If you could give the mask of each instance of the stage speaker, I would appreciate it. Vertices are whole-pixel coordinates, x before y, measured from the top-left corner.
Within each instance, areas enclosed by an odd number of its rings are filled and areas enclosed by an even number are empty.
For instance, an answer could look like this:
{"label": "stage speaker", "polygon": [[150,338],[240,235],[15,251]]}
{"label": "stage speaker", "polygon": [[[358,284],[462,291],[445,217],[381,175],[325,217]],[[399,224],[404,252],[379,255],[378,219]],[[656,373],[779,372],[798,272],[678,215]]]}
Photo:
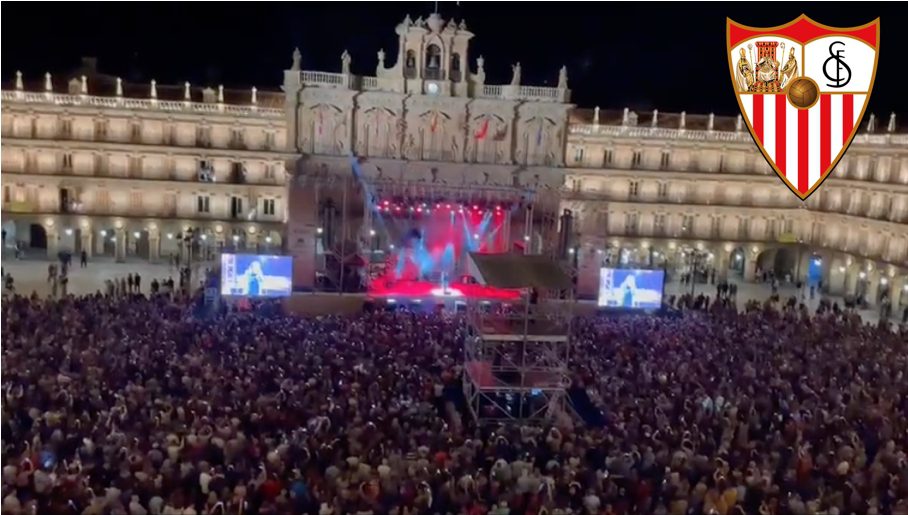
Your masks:
{"label": "stage speaker", "polygon": [[558,249],[560,258],[563,259],[567,258],[568,252],[572,242],[573,224],[573,215],[571,210],[565,209],[560,217],[560,224],[561,228],[559,236],[559,242]]}

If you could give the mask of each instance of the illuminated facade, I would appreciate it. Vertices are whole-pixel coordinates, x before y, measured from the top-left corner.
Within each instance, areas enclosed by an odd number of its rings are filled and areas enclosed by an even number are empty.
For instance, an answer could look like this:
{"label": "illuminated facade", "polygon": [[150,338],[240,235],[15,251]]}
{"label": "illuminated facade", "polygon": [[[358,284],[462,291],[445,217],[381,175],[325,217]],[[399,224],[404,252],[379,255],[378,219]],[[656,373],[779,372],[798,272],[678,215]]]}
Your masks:
{"label": "illuminated facade", "polygon": [[[400,44],[393,56],[379,50],[374,75],[354,75],[349,54],[341,54],[339,72],[302,71],[298,52],[283,77],[283,93],[220,92],[181,87],[131,86],[117,89],[115,81],[74,78],[67,86],[17,83],[4,88],[2,118],[4,229],[28,245],[44,231],[49,255],[63,248],[87,248],[122,258],[134,253],[154,260],[179,250],[180,236],[193,227],[193,247],[262,249],[266,243],[296,256],[295,284],[309,288],[324,265],[317,257],[348,241],[344,254],[376,246],[362,183],[400,195],[496,200],[504,198],[539,201],[536,209],[508,226],[512,238],[528,240],[527,251],[553,251],[576,265],[580,296],[592,296],[601,264],[661,266],[676,272],[695,266],[752,281],[768,269],[797,279],[819,270],[825,291],[863,295],[873,305],[885,296],[896,306],[908,303],[908,135],[899,132],[894,120],[865,119],[848,153],[828,180],[805,203],[797,199],[772,172],[739,119],[697,115],[579,109],[571,104],[566,70],[551,70],[557,87],[523,86],[520,64],[513,64],[510,84],[486,84],[484,59],[470,54],[471,33],[465,25],[433,15],[424,20],[407,18],[395,28]],[[340,184],[350,180],[350,155],[357,156],[363,175],[351,188],[345,228],[328,242],[322,233],[328,223],[322,202],[342,202]],[[565,239],[557,238],[559,219],[568,230]]]}

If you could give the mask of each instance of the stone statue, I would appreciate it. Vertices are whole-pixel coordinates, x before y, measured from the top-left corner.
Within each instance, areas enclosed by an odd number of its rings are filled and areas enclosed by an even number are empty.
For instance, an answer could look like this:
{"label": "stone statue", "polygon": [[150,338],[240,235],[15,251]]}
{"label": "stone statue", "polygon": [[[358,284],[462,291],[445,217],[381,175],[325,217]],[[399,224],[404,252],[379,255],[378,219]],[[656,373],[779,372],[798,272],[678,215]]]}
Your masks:
{"label": "stone statue", "polygon": [[191,99],[191,93],[190,84],[188,81],[184,83],[184,100],[186,101],[190,101]]}
{"label": "stone statue", "polygon": [[480,74],[484,74],[484,58],[481,54],[477,59],[476,61],[477,65],[477,73]]}
{"label": "stone statue", "polygon": [[743,126],[743,119],[742,115],[739,114],[736,121],[736,132],[740,132],[742,130]]}
{"label": "stone statue", "polygon": [[708,119],[708,125],[707,129],[708,131],[712,131],[714,129],[714,125],[715,117],[714,113],[710,113]]}
{"label": "stone statue", "polygon": [[410,18],[409,14],[407,14],[404,19],[403,23],[405,27],[410,27],[413,23],[411,18]]}
{"label": "stone statue", "polygon": [[50,92],[51,92],[53,88],[52,85],[52,80],[51,75],[48,71],[45,75],[45,83],[44,87],[45,91]]}
{"label": "stone statue", "polygon": [[385,53],[383,49],[380,49],[377,53],[378,64],[377,67],[378,70],[384,69]]}
{"label": "stone statue", "polygon": [[896,131],[896,113],[892,112],[890,116],[887,128],[887,131],[891,133]]}
{"label": "stone statue", "polygon": [[465,19],[462,19],[459,24],[458,29],[462,31],[466,31],[467,29],[466,22],[465,24]]}
{"label": "stone statue", "polygon": [[869,119],[866,126],[866,131],[869,132],[874,132],[876,129],[876,119],[875,114],[871,113],[869,117]]}
{"label": "stone statue", "polygon": [[295,48],[292,57],[292,64],[290,69],[294,71],[299,71],[300,69],[301,53],[299,48]]}
{"label": "stone statue", "polygon": [[220,103],[224,103],[224,88],[223,84],[218,86],[218,91],[217,102]]}
{"label": "stone statue", "polygon": [[562,66],[559,71],[558,82],[558,86],[557,84],[558,89],[568,89],[568,79],[566,66]]}
{"label": "stone statue", "polygon": [[350,74],[350,68],[351,58],[348,52],[344,50],[341,56],[341,62],[342,66],[341,71],[342,74],[346,75]]}
{"label": "stone statue", "polygon": [[512,65],[512,77],[510,85],[515,86],[519,86],[521,81],[521,65],[518,61],[515,65]]}
{"label": "stone statue", "polygon": [[254,85],[251,89],[251,104],[256,105],[257,103],[257,89]]}
{"label": "stone statue", "polygon": [[654,109],[651,122],[651,126],[654,128],[658,127],[658,109]]}
{"label": "stone statue", "polygon": [[84,75],[81,76],[80,93],[85,96],[88,92],[87,85],[87,77]]}
{"label": "stone statue", "polygon": [[679,129],[685,129],[686,127],[686,111],[682,111],[680,116],[680,120]]}
{"label": "stone statue", "polygon": [[601,107],[597,106],[594,109],[593,120],[593,124],[595,125],[599,125],[600,121],[600,108]]}
{"label": "stone statue", "polygon": [[15,86],[16,90],[20,91],[24,89],[23,81],[22,76],[22,72],[17,70],[16,75],[16,79]]}
{"label": "stone statue", "polygon": [[152,99],[156,99],[157,97],[156,80],[152,79],[150,83],[150,98]]}
{"label": "stone statue", "polygon": [[417,18],[414,23],[414,26],[419,27],[424,27],[425,25],[425,23],[422,17],[421,16]]}
{"label": "stone statue", "polygon": [[122,97],[123,95],[122,79],[119,77],[117,77],[116,82],[116,96],[118,97]]}

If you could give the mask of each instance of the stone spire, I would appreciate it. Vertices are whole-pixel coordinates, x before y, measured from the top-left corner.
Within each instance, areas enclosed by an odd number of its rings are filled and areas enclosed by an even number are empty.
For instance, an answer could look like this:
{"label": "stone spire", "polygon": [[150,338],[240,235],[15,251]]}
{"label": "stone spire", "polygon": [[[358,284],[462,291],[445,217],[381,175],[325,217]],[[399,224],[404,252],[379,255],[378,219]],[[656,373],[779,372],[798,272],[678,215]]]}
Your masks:
{"label": "stone spire", "polygon": [[740,132],[742,130],[743,126],[743,117],[740,113],[737,117],[736,122],[736,132]]}
{"label": "stone spire", "polygon": [[83,95],[87,95],[88,91],[87,84],[87,77],[84,75],[81,76],[81,80],[80,93]]}
{"label": "stone spire", "polygon": [[116,79],[116,96],[118,97],[122,97],[123,95],[123,91],[122,80],[119,76]]}
{"label": "stone spire", "polygon": [[866,127],[867,132],[874,132],[876,128],[876,119],[875,114],[871,113]]}
{"label": "stone spire", "polygon": [[157,98],[156,80],[152,79],[150,83],[150,98],[156,100]]}
{"label": "stone spire", "polygon": [[627,126],[629,123],[629,109],[630,108],[626,107],[623,109],[622,120],[622,126]]}
{"label": "stone spire", "polygon": [[708,119],[707,131],[713,131],[714,127],[715,116],[714,113],[710,113]]}
{"label": "stone spire", "polygon": [[651,123],[651,127],[656,128],[658,127],[658,116],[659,112],[658,109],[654,109],[653,112]]}
{"label": "stone spire", "polygon": [[191,102],[191,86],[190,82],[186,81],[185,83],[184,81],[184,101],[189,102]]}
{"label": "stone spire", "polygon": [[218,90],[217,102],[223,104],[224,102],[224,89],[223,85],[219,85]]}
{"label": "stone spire", "polygon": [[257,102],[257,89],[254,85],[251,89],[251,104],[256,106]]}
{"label": "stone spire", "polygon": [[600,121],[600,108],[601,107],[597,106],[594,108],[593,119],[593,124],[595,125],[599,125]]}
{"label": "stone spire", "polygon": [[892,112],[890,116],[887,128],[887,131],[891,133],[895,132],[896,126],[896,113]]}
{"label": "stone spire", "polygon": [[51,74],[48,71],[45,75],[45,83],[44,88],[46,92],[52,92],[53,90]]}
{"label": "stone spire", "polygon": [[300,69],[301,53],[299,48],[295,48],[292,55],[292,64],[290,70],[295,71],[299,71]]}
{"label": "stone spire", "polygon": [[686,129],[686,111],[682,111],[681,113],[680,120],[679,129]]}
{"label": "stone spire", "polygon": [[15,89],[18,91],[22,91],[24,88],[23,82],[22,73],[21,71],[17,71],[16,74]]}

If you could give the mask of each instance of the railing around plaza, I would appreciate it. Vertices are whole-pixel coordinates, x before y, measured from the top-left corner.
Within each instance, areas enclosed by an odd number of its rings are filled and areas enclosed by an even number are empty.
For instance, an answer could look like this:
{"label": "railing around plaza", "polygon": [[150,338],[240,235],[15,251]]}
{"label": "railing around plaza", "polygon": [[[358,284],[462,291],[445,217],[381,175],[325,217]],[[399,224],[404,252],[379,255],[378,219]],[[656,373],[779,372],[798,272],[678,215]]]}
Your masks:
{"label": "railing around plaza", "polygon": [[237,116],[274,118],[280,118],[284,116],[282,109],[262,108],[255,105],[238,105],[219,103],[203,103],[187,101],[160,100],[152,98],[144,99],[117,97],[107,97],[87,95],[76,95],[48,92],[3,91],[0,97],[4,103],[50,104],[61,106],[81,106],[136,110],[186,112],[208,114],[225,114]]}
{"label": "railing around plaza", "polygon": [[[752,142],[752,136],[746,131],[698,130],[676,128],[648,127],[625,125],[570,124],[567,131],[570,135],[593,136],[604,136],[634,139],[650,139],[702,141],[735,142],[748,143]],[[873,145],[908,145],[908,134],[896,133],[877,134],[861,133],[854,138],[854,143]]]}

